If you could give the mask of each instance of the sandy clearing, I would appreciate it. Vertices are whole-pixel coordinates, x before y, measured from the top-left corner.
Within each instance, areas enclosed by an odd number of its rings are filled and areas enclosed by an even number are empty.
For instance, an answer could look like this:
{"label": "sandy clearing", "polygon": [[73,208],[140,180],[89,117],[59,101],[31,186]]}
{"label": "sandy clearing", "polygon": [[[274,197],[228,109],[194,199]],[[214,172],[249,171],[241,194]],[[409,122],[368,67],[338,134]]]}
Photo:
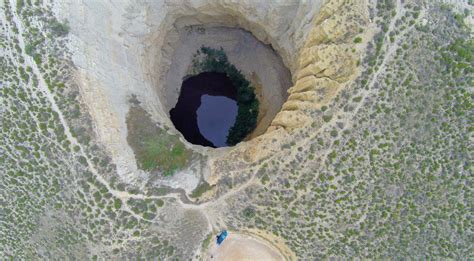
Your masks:
{"label": "sandy clearing", "polygon": [[217,245],[214,238],[207,256],[205,260],[214,260],[218,261],[223,260],[229,261],[236,260],[274,260],[285,260],[278,250],[264,241],[247,235],[230,232],[229,236],[224,241],[220,246]]}

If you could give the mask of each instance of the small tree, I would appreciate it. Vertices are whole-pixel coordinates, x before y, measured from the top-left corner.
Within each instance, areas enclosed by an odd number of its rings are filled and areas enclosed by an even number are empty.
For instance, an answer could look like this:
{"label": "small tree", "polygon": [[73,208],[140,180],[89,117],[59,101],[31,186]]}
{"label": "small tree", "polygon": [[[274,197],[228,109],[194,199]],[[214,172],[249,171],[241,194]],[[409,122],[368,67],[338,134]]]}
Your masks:
{"label": "small tree", "polygon": [[70,28],[68,24],[66,20],[64,23],[59,22],[59,21],[55,19],[51,22],[50,27],[51,30],[55,35],[60,36],[64,36],[68,34],[70,29]]}

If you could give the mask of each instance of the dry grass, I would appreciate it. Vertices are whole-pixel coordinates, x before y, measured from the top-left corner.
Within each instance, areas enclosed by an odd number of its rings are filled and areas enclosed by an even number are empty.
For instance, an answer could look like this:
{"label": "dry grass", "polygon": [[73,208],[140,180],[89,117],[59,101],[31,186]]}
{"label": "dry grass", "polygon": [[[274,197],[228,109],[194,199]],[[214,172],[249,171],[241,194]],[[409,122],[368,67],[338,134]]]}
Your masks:
{"label": "dry grass", "polygon": [[148,171],[162,171],[164,176],[171,175],[177,170],[185,167],[192,153],[185,148],[184,144],[180,141],[176,135],[170,135],[153,123],[147,112],[142,108],[138,106],[132,106],[129,111],[127,117],[127,124],[128,132],[127,141],[132,148],[139,168]]}

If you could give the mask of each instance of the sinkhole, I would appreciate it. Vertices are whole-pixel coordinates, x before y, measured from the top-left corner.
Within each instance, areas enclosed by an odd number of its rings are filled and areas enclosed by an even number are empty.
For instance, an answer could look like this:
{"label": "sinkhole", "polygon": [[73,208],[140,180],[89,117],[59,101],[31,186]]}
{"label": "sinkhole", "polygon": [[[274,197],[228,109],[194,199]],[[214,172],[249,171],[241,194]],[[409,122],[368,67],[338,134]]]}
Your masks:
{"label": "sinkhole", "polygon": [[250,32],[240,28],[213,26],[193,26],[182,26],[177,32],[178,37],[167,45],[174,50],[169,58],[170,64],[163,78],[164,84],[159,93],[165,110],[169,112],[170,119],[177,131],[181,133],[184,139],[192,144],[215,148],[233,146],[240,142],[250,140],[264,133],[288,97],[287,90],[291,85],[291,74],[276,51],[271,46],[260,41]]}
{"label": "sinkhole", "polygon": [[229,145],[228,139],[229,131],[235,124],[238,111],[237,96],[237,89],[225,73],[209,72],[205,72],[196,76],[192,76],[184,81],[181,88],[181,92],[176,105],[170,112],[170,118],[177,130],[181,132],[186,140],[194,144],[212,147],[223,147]]}

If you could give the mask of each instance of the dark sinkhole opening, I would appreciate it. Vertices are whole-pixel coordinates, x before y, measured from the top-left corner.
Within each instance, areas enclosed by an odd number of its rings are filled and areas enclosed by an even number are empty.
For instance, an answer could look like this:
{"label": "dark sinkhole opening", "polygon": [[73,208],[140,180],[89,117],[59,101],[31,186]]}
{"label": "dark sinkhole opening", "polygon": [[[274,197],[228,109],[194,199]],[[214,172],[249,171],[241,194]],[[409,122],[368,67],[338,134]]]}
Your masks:
{"label": "dark sinkhole opening", "polygon": [[259,103],[254,90],[250,83],[235,66],[229,63],[223,50],[202,47],[194,57],[193,62],[193,75],[189,75],[183,81],[176,106],[170,110],[170,118],[177,130],[181,132],[187,141],[194,144],[211,147],[218,147],[233,146],[246,138],[256,127]]}
{"label": "dark sinkhole opening", "polygon": [[205,72],[196,76],[192,76],[184,81],[181,88],[181,92],[176,105],[170,112],[171,119],[177,130],[181,132],[188,142],[195,144],[212,147],[220,147],[227,146],[227,136],[230,129],[235,124],[238,108],[236,97],[238,92],[229,78],[224,73]]}

